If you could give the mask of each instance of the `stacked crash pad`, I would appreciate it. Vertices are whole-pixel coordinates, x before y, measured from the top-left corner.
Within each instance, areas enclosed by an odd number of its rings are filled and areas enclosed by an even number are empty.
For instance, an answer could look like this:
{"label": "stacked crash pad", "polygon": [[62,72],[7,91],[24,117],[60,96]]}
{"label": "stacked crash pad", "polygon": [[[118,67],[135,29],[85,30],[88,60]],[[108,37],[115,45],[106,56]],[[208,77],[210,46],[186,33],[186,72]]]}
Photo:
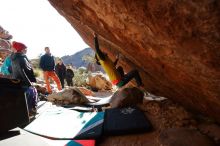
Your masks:
{"label": "stacked crash pad", "polygon": [[54,105],[53,106],[50,102],[46,102],[39,110],[39,114],[36,119],[24,128],[26,130],[35,134],[46,137],[54,139],[86,139],[90,138],[91,139],[98,138],[102,133],[102,127],[104,119],[104,112],[80,112],[73,110],[65,109],[65,108]]}

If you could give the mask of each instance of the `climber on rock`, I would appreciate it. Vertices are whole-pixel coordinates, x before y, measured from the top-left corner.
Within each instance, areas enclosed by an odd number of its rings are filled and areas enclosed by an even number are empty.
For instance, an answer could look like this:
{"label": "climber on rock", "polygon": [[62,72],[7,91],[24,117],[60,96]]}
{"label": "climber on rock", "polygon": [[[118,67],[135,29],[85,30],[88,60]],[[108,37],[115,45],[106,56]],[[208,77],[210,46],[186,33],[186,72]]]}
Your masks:
{"label": "climber on rock", "polygon": [[143,87],[143,84],[139,74],[137,70],[133,70],[126,74],[125,75],[123,69],[120,65],[117,69],[116,67],[119,57],[120,56],[117,56],[115,62],[114,62],[109,58],[107,54],[101,51],[99,47],[98,38],[96,33],[94,33],[94,38],[96,53],[95,55],[96,61],[97,64],[102,66],[104,70],[109,77],[109,78],[114,86],[115,85],[120,88],[121,87],[122,87],[125,85],[134,78],[136,81],[138,87]]}

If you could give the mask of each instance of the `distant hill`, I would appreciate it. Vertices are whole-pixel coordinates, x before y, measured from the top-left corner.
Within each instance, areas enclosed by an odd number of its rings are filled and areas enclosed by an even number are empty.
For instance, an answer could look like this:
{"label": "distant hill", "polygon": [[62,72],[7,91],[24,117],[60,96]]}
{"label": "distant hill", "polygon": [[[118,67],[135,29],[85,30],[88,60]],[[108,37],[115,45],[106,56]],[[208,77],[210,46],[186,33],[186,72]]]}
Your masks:
{"label": "distant hill", "polygon": [[76,53],[72,55],[68,55],[61,57],[64,63],[64,64],[68,65],[66,64],[71,64],[76,67],[77,67],[77,68],[82,66],[87,67],[89,63],[85,61],[82,60],[82,57],[85,55],[90,55],[94,56],[95,52],[90,48],[85,48],[85,49]]}
{"label": "distant hill", "polygon": [[[61,57],[65,65],[71,64],[77,68],[82,67],[86,67],[89,71],[93,72],[98,71],[102,71],[103,73],[103,70],[101,66],[96,64],[95,62],[94,55],[95,57],[95,52],[90,48],[85,48],[85,49],[76,53],[72,55],[68,55]],[[31,59],[31,62],[34,68],[39,68],[39,58],[35,59]],[[87,56],[87,60],[89,60],[90,61],[85,61],[85,56]],[[56,57],[56,59],[54,60],[56,60],[60,57]],[[84,55],[84,60],[82,59],[83,57]]]}

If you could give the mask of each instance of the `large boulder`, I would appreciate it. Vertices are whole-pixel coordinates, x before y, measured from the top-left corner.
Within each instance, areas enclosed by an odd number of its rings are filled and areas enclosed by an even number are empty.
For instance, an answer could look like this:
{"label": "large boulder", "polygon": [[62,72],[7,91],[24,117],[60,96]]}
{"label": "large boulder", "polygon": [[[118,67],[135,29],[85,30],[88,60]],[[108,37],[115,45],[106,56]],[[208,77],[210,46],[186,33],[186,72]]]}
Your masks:
{"label": "large boulder", "polygon": [[89,102],[89,101],[79,89],[75,88],[68,88],[70,89],[65,89],[56,93],[53,93],[47,96],[48,101],[52,102],[59,105],[69,105],[73,104],[77,105],[81,105]]}
{"label": "large boulder", "polygon": [[181,0],[183,1],[175,0],[108,0],[48,0],[56,8],[58,12],[66,18],[82,37],[87,44],[94,48],[94,45],[92,33],[95,31],[99,36],[100,44],[100,48],[107,53],[111,59],[115,59],[115,57],[118,53],[122,54],[119,63],[124,67],[126,72],[134,68],[138,69],[142,78],[146,89],[153,94],[170,98],[180,103],[186,107],[209,115],[220,121],[220,63],[219,59],[220,53],[220,1],[214,0],[199,0],[195,1]]}
{"label": "large boulder", "polygon": [[87,83],[92,89],[103,90],[110,90],[112,89],[112,85],[110,81],[106,79],[106,77],[102,74],[93,74],[89,76],[88,79],[88,83]]}

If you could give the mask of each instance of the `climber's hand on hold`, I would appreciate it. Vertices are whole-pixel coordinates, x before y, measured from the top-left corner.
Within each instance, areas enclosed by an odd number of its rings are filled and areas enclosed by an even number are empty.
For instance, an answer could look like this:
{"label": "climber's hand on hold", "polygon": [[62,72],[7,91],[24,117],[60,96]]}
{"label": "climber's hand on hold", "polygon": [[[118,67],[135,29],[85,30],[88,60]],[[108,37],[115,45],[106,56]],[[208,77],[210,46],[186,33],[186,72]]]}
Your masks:
{"label": "climber's hand on hold", "polygon": [[119,52],[116,57],[116,59],[120,59],[121,58],[121,54]]}
{"label": "climber's hand on hold", "polygon": [[96,32],[93,32],[93,36],[96,37],[97,37],[97,36]]}

